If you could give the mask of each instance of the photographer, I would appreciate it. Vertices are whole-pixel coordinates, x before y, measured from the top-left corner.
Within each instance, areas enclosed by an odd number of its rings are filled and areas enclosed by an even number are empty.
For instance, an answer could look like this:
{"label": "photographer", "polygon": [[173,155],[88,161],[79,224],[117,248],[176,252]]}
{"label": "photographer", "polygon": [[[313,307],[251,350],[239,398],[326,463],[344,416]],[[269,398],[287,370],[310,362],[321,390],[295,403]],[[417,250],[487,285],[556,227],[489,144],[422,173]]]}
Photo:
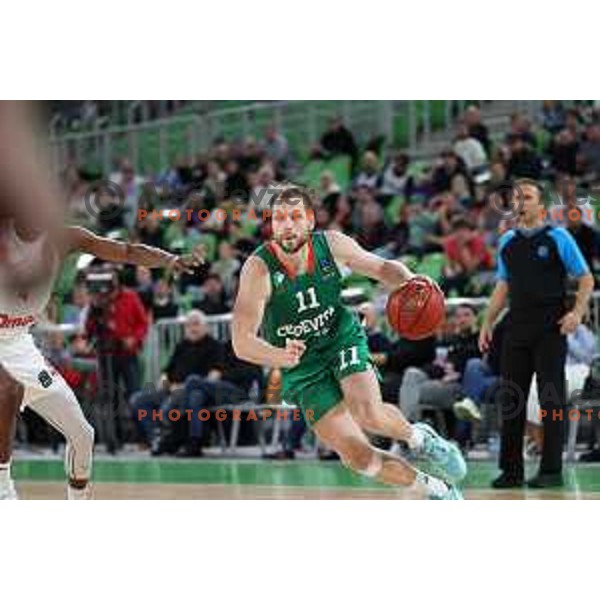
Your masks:
{"label": "photographer", "polygon": [[110,267],[98,272],[89,274],[86,283],[92,299],[91,306],[85,325],[87,335],[95,344],[97,352],[101,392],[111,415],[108,423],[109,431],[108,437],[110,449],[114,450],[123,441],[118,418],[119,396],[120,385],[127,399],[139,386],[140,380],[138,357],[148,330],[149,323],[146,312],[138,294],[134,291],[123,287],[120,282],[117,272]]}

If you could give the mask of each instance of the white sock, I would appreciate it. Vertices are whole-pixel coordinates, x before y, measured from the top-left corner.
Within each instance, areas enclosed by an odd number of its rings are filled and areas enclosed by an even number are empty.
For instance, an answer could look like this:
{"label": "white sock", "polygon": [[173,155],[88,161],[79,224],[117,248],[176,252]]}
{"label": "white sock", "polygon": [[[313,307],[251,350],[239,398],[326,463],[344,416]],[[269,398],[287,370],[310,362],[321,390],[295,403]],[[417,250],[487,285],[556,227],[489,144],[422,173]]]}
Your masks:
{"label": "white sock", "polygon": [[448,491],[449,487],[444,481],[422,472],[417,471],[415,480],[411,487],[416,491],[427,496],[432,495],[441,495]]}
{"label": "white sock", "polygon": [[75,488],[69,485],[67,487],[67,500],[89,500],[90,496],[89,483],[83,488]]}
{"label": "white sock", "polygon": [[424,436],[423,432],[419,429],[411,425],[411,434],[410,438],[406,440],[408,445],[411,450],[418,450],[422,448],[424,441]]}
{"label": "white sock", "polygon": [[11,479],[11,473],[10,469],[11,467],[11,463],[9,462],[7,463],[0,463],[0,485],[3,484],[8,483]]}

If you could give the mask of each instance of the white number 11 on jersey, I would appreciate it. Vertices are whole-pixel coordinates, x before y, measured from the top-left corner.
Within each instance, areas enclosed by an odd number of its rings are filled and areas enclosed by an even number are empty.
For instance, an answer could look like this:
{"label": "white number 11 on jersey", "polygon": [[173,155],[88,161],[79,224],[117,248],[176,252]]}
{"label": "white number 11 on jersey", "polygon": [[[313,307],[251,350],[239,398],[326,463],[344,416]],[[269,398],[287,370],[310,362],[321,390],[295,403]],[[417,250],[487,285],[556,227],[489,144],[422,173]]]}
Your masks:
{"label": "white number 11 on jersey", "polygon": [[[357,346],[352,346],[352,347],[344,349],[340,351],[340,370],[345,370],[349,366],[357,365],[359,363],[358,354],[358,350]],[[346,357],[348,352],[350,355],[350,360],[348,363]]]}
{"label": "white number 11 on jersey", "polygon": [[300,313],[308,309],[318,308],[320,305],[317,299],[315,289],[314,287],[309,287],[306,292],[309,298],[309,304],[307,305],[305,301],[304,294],[302,291],[297,292],[296,296],[298,300],[299,306],[298,312]]}

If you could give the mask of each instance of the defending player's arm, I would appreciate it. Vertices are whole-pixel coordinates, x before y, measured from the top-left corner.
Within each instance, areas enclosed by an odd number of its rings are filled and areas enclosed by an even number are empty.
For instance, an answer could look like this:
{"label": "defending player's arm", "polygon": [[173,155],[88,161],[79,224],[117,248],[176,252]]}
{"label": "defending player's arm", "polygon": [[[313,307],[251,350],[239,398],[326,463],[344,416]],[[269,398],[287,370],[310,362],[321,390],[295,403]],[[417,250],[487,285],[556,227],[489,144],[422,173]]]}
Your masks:
{"label": "defending player's arm", "polygon": [[400,261],[385,259],[365,250],[352,238],[338,231],[327,231],[326,235],[335,260],[347,266],[354,272],[367,276],[380,282],[390,289],[395,289],[415,275]]}
{"label": "defending player's arm", "polygon": [[103,260],[118,263],[125,263],[143,266],[150,268],[159,268],[163,267],[172,270],[176,273],[183,272],[193,273],[193,269],[203,263],[203,247],[196,248],[191,255],[178,256],[161,249],[141,244],[135,244],[112,240],[97,235],[82,227],[67,227],[66,232],[66,242],[65,253],[77,251],[91,254]]}
{"label": "defending player's arm", "polygon": [[232,341],[235,354],[241,359],[253,363],[270,367],[290,368],[298,364],[301,356],[305,349],[305,343],[299,340],[289,340],[286,348],[276,347],[258,336],[258,331],[263,319],[264,309],[271,293],[268,269],[261,259],[256,257],[250,257],[244,265],[241,272],[238,292],[233,312],[232,333]]}

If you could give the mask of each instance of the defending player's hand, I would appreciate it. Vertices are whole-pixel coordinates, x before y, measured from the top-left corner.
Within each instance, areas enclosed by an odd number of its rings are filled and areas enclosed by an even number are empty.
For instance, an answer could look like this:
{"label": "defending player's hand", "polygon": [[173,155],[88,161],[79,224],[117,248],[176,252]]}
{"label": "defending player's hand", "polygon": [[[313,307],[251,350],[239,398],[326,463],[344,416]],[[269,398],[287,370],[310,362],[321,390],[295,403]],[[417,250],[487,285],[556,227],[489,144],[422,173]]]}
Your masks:
{"label": "defending player's hand", "polygon": [[202,265],[205,261],[205,248],[203,245],[199,245],[193,248],[192,253],[174,258],[169,266],[169,270],[176,275],[183,273],[193,274],[195,268]]}
{"label": "defending player's hand", "polygon": [[561,327],[560,330],[561,334],[566,335],[570,334],[575,332],[577,328],[581,323],[581,317],[575,311],[571,311],[564,315],[558,322]]}
{"label": "defending player's hand", "polygon": [[291,368],[297,366],[306,348],[304,341],[293,339],[286,339],[286,347],[282,351],[281,360],[277,366],[284,368]]}

